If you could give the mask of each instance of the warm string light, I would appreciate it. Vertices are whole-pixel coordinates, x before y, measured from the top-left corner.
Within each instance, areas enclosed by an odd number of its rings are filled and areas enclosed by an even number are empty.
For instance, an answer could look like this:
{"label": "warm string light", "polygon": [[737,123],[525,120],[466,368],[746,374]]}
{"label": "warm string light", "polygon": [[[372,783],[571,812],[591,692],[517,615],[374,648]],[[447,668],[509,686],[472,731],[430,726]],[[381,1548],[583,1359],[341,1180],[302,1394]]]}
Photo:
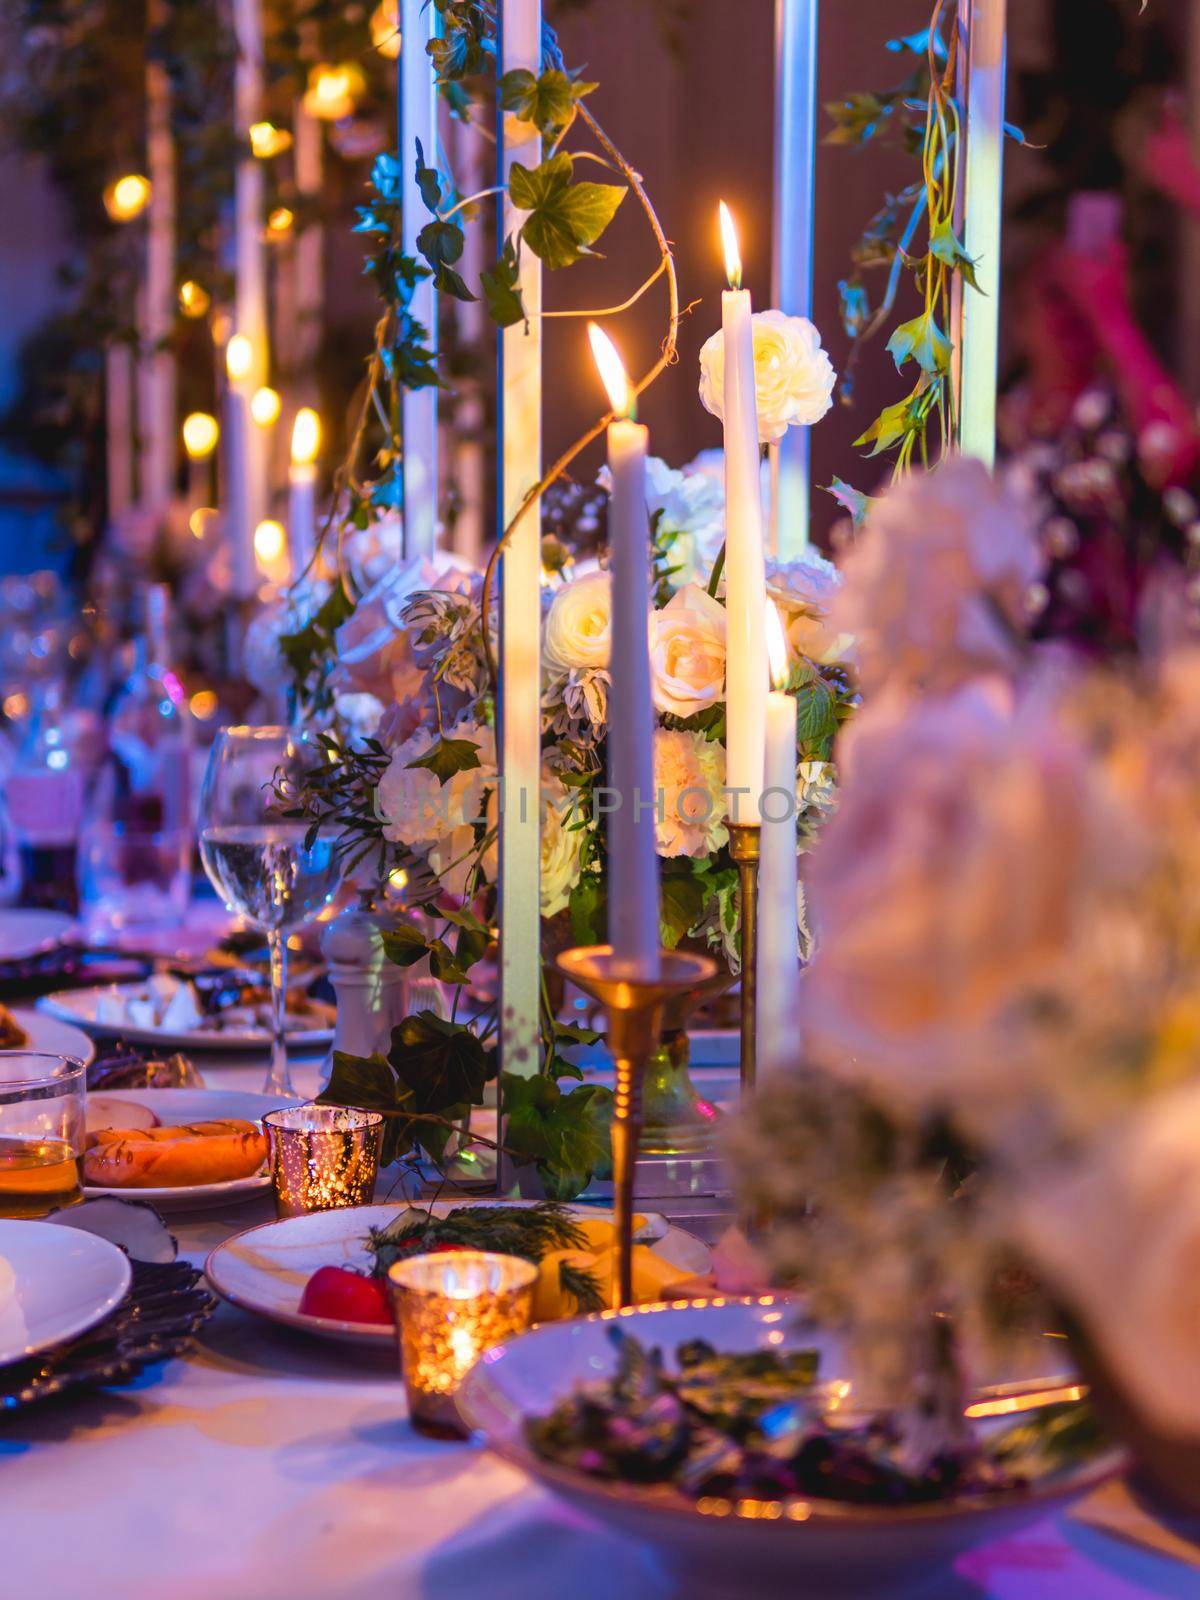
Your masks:
{"label": "warm string light", "polygon": [[291,444],[291,461],[297,465],[310,465],[315,461],[320,445],[320,423],[318,415],[313,409],[305,407],[297,412],[293,425]]}
{"label": "warm string light", "polygon": [[249,138],[252,154],[257,158],[263,160],[269,159],[282,153],[291,147],[293,141],[292,134],[288,131],[277,127],[269,121],[258,121],[249,128]]}
{"label": "warm string light", "polygon": [[198,507],[190,513],[188,525],[190,531],[196,539],[201,540],[205,538],[209,528],[219,521],[219,513],[215,508],[207,507]]}
{"label": "warm string light", "polygon": [[106,187],[103,194],[103,203],[110,218],[116,222],[129,222],[143,212],[151,200],[152,190],[148,178],[141,174],[127,174],[115,180]]}
{"label": "warm string light", "polygon": [[209,414],[201,412],[188,414],[182,425],[182,436],[186,452],[191,459],[198,460],[210,456],[218,443],[219,435],[219,426],[216,418]]}
{"label": "warm string light", "polygon": [[732,289],[740,289],[742,284],[742,264],[737,233],[732,215],[724,201],[719,201],[719,223],[728,285]]}
{"label": "warm string light", "polygon": [[630,384],[620,355],[611,339],[597,323],[589,321],[587,330],[594,360],[607,393],[612,411],[618,417],[633,419],[636,415],[636,396]]}
{"label": "warm string light", "polygon": [[254,547],[256,555],[262,564],[268,566],[280,560],[284,552],[286,544],[286,533],[281,523],[273,519],[265,519],[257,525],[254,535]]}
{"label": "warm string light", "polygon": [[255,391],[250,402],[250,410],[253,421],[261,428],[271,427],[279,418],[282,405],[281,396],[276,390],[268,386],[263,386]]}
{"label": "warm string light", "polygon": [[351,115],[365,90],[365,78],[360,68],[353,62],[334,65],[320,64],[310,70],[307,89],[303,99],[304,110],[319,120],[338,121]]}
{"label": "warm string light", "polygon": [[227,341],[225,357],[227,374],[232,382],[240,383],[248,376],[253,365],[254,357],[253,346],[249,337],[243,334],[233,334]]}
{"label": "warm string light", "polygon": [[772,687],[776,690],[785,690],[789,677],[788,653],[785,633],[777,606],[773,601],[768,600],[765,609],[765,635]]}
{"label": "warm string light", "polygon": [[201,285],[193,280],[186,280],[179,285],[178,298],[180,309],[183,315],[190,319],[199,319],[205,315],[211,304],[211,298]]}
{"label": "warm string light", "polygon": [[267,229],[270,234],[278,236],[290,232],[294,224],[295,216],[291,209],[285,206],[280,206],[275,208],[269,213],[267,221]]}

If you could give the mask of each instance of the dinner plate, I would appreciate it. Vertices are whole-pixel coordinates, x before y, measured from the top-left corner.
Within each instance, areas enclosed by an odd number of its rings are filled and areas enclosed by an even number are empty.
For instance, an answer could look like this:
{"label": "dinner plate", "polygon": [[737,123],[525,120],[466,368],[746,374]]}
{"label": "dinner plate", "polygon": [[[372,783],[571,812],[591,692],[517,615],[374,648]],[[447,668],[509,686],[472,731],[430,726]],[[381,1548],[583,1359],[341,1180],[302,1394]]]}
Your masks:
{"label": "dinner plate", "polygon": [[[935,1593],[933,1574],[946,1569],[963,1550],[1012,1534],[1083,1493],[1127,1465],[1123,1452],[1110,1450],[1024,1488],[909,1506],[863,1505],[814,1497],[784,1501],[742,1500],[711,1495],[694,1501],[671,1485],[607,1480],[539,1457],[526,1438],[526,1420],[543,1416],[576,1387],[615,1371],[614,1322],[648,1349],[661,1349],[670,1368],[681,1342],[701,1339],[722,1353],[816,1349],[820,1357],[818,1378],[843,1385],[842,1409],[854,1404],[847,1363],[837,1341],[797,1325],[798,1307],[784,1297],[761,1297],[633,1308],[539,1326],[489,1350],[471,1370],[456,1398],[460,1414],[475,1438],[599,1522],[651,1544],[668,1565],[703,1576],[714,1592],[744,1593],[746,1574],[787,1583],[787,1593],[862,1594],[917,1572],[928,1586],[918,1592]],[[988,1384],[975,1392],[981,1397],[1011,1386]]]}
{"label": "dinner plate", "polygon": [[11,1007],[10,1014],[28,1036],[28,1042],[17,1049],[63,1056],[90,1064],[95,1055],[95,1045],[85,1032],[71,1024],[31,1009]]}
{"label": "dinner plate", "polygon": [[22,961],[47,952],[63,942],[76,925],[72,917],[64,913],[52,911],[16,908],[0,910],[0,962]]}
{"label": "dinner plate", "polygon": [[0,1365],[22,1359],[73,1338],[103,1320],[119,1305],[130,1287],[132,1274],[129,1260],[118,1247],[95,1235],[42,1222],[0,1219]]}
{"label": "dinner plate", "polygon": [[[365,1267],[370,1259],[364,1243],[370,1227],[382,1228],[406,1208],[394,1203],[327,1211],[264,1224],[228,1239],[209,1254],[205,1270],[214,1289],[231,1303],[281,1323],[336,1340],[383,1348],[395,1342],[393,1328],[317,1317],[299,1311],[300,1297],[309,1278],[320,1266]],[[647,1216],[648,1231],[639,1235],[688,1277],[708,1272],[711,1255],[703,1242],[655,1216]],[[435,1201],[430,1208],[436,1216],[473,1204],[496,1205],[497,1201]],[[571,1208],[583,1218],[611,1220],[612,1212],[584,1205]],[[526,1206],[536,1202],[507,1201],[500,1204]]]}
{"label": "dinner plate", "polygon": [[[282,1102],[277,1097],[245,1091],[214,1089],[170,1089],[106,1090],[102,1096],[93,1097],[116,1105],[125,1104],[153,1114],[159,1125],[172,1126],[188,1122],[234,1118],[258,1122],[266,1112],[277,1108]],[[204,1185],[169,1187],[131,1187],[113,1188],[84,1184],[84,1194],[89,1197],[108,1195],[124,1199],[150,1201],[162,1210],[178,1212],[202,1209],[234,1200],[250,1199],[270,1188],[270,1176],[265,1170],[247,1177]],[[118,1126],[110,1120],[103,1125]]]}
{"label": "dinner plate", "polygon": [[[129,1043],[151,1045],[166,1051],[241,1051],[267,1049],[271,1043],[269,1031],[262,1028],[231,1027],[184,1030],[151,1026],[138,1026],[102,1020],[98,1014],[101,1000],[114,997],[123,1002],[144,992],[144,985],[136,983],[58,991],[38,1000],[38,1009],[45,1014],[78,1027],[97,1038],[120,1038]],[[316,1028],[287,1029],[288,1046],[300,1049],[319,1049],[329,1046],[333,1036],[332,1026]]]}

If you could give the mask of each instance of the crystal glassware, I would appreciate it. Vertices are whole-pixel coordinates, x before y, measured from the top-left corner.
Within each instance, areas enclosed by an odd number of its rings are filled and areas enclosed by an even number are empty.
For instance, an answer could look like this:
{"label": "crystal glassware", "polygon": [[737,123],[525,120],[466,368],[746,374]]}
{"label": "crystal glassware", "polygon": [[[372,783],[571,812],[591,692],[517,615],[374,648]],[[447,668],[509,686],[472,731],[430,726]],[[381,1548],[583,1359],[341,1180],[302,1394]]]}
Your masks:
{"label": "crystal glassware", "polygon": [[81,914],[87,939],[100,942],[118,932],[178,927],[185,921],[190,897],[193,835],[190,829],[138,831],[119,823],[99,821],[88,823],[80,834],[77,862]]}
{"label": "crystal glassware", "polygon": [[86,1070],[83,1062],[60,1055],[24,1050],[0,1051],[0,1218],[38,1218],[59,1207],[81,1200],[80,1165],[86,1138]]}
{"label": "crystal glassware", "polygon": [[281,726],[240,726],[221,729],[213,745],[202,786],[199,815],[201,857],[208,876],[228,907],[265,933],[269,947],[272,1002],[272,1058],[264,1092],[294,1097],[287,1063],[285,1029],[287,934],[330,903],[340,879],[340,862],[333,839],[311,835],[308,823],[288,817],[309,775],[326,760],[319,746],[304,733]]}
{"label": "crystal glassware", "polygon": [[418,1256],[394,1263],[388,1273],[410,1414],[414,1428],[438,1437],[463,1437],[465,1432],[455,1405],[455,1394],[469,1370],[488,1349],[527,1328],[531,1321],[537,1266],[519,1257],[463,1248]]}
{"label": "crystal glassware", "polygon": [[268,1112],[263,1119],[270,1147],[270,1164],[278,1217],[283,1218],[332,1209],[369,1204],[373,1197],[380,1160],[384,1120],[382,1113],[308,1103]]}

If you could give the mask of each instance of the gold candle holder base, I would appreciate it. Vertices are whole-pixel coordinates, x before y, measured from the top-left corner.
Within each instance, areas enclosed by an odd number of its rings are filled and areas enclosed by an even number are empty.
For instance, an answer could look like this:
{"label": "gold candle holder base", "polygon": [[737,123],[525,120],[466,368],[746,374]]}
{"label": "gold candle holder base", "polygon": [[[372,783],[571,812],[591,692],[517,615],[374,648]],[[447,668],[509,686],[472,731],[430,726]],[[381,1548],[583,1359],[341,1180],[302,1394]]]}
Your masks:
{"label": "gold candle holder base", "polygon": [[728,822],[731,857],[738,868],[741,918],[740,937],[741,977],[740,1030],[740,1079],[743,1092],[753,1089],[756,1076],[757,939],[757,892],[761,837],[760,824]]}
{"label": "gold candle holder base", "polygon": [[634,1212],[634,1174],[640,1136],[642,1077],[647,1063],[659,1042],[664,1002],[714,976],[716,964],[707,957],[676,951],[661,950],[659,976],[649,979],[627,975],[609,945],[570,949],[557,957],[557,966],[567,979],[604,1007],[608,1015],[608,1041],[615,1063],[614,1115],[612,1129],[614,1216],[617,1256],[612,1281],[611,1308],[617,1310],[632,1303],[632,1224]]}

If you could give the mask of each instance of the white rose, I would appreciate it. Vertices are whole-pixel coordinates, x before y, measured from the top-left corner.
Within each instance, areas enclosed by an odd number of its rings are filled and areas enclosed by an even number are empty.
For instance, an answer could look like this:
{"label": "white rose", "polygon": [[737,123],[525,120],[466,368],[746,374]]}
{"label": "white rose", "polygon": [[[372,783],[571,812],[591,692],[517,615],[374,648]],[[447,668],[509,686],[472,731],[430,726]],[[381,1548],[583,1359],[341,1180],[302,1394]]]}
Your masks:
{"label": "white rose", "polygon": [[[820,420],[831,408],[836,375],[813,322],[774,309],[752,314],[756,401],[760,443],[777,443],[791,424],[810,425]],[[716,417],[724,421],[724,335],[719,331],[707,340],[700,352],[701,375],[699,392],[702,403]]]}
{"label": "white rose", "polygon": [[542,780],[543,813],[540,840],[541,869],[540,882],[540,908],[542,917],[550,917],[566,908],[572,891],[580,876],[580,856],[586,830],[578,825],[582,817],[572,808],[571,801],[579,792],[566,787],[555,773],[543,769]]}
{"label": "white rose", "polygon": [[848,660],[853,648],[853,635],[832,629],[828,623],[829,607],[841,584],[841,576],[836,567],[818,552],[810,549],[795,561],[788,563],[768,563],[767,592],[779,607],[787,641],[793,660],[801,656],[823,665]]}
{"label": "white rose", "polygon": [[[377,787],[377,800],[385,837],[425,856],[432,870],[451,894],[462,895],[472,861],[475,825],[481,821],[495,822],[497,783],[495,738],[491,728],[464,719],[448,730],[447,738],[468,740],[477,746],[478,767],[456,772],[444,785],[431,770],[411,764],[429,752],[439,735],[423,728],[397,747]],[[495,846],[491,846],[485,856],[484,867],[490,872],[494,868]]]}
{"label": "white rose", "polygon": [[608,667],[610,654],[611,582],[608,572],[596,572],[566,584],[555,593],[544,626],[543,649],[547,665],[567,672],[580,668],[602,669]]}
{"label": "white rose", "polygon": [[1200,1438],[1200,1366],[1196,1358],[1200,1319],[1200,1087],[1193,1083],[1159,1097],[1120,1123],[1074,1172],[1056,1176],[1032,1191],[1017,1212],[1018,1233],[1055,1296],[1076,1315],[1123,1395],[1155,1429],[1174,1436]]}
{"label": "white rose", "polygon": [[667,857],[685,855],[695,858],[710,855],[726,842],[724,781],[725,759],[723,747],[692,731],[657,730],[654,740],[654,777],[657,806],[656,835],[659,854]]}
{"label": "white rose", "polygon": [[726,651],[726,617],[724,607],[699,586],[691,583],[678,591],[663,609],[651,614],[650,655],[653,701],[659,710],[685,719],[721,700],[724,690]]}

